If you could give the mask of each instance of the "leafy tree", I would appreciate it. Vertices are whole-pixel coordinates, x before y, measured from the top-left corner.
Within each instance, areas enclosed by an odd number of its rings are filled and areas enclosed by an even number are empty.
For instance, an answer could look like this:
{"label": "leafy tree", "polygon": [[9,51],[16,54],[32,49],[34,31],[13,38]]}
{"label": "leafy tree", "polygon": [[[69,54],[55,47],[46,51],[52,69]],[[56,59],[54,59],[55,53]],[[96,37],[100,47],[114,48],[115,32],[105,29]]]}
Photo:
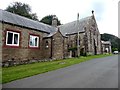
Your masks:
{"label": "leafy tree", "polygon": [[[39,21],[44,23],[46,24],[51,25],[52,25],[52,20],[54,16],[57,16],[55,15],[49,15],[44,17]],[[57,19],[57,25],[61,25],[60,21]]]}
{"label": "leafy tree", "polygon": [[112,51],[118,51],[118,48],[112,48]]}
{"label": "leafy tree", "polygon": [[38,20],[36,13],[31,13],[31,9],[29,5],[24,3],[19,2],[15,2],[13,3],[6,8],[5,10],[9,12],[10,12],[23,16],[34,20]]}

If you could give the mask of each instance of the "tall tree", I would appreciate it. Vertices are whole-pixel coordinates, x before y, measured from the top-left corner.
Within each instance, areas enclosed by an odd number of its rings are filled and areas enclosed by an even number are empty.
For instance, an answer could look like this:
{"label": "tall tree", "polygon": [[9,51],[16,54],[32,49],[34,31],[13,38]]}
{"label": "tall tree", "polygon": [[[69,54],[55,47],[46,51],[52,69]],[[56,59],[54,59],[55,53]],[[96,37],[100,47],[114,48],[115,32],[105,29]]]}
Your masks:
{"label": "tall tree", "polygon": [[[44,17],[39,21],[44,23],[46,24],[51,25],[52,25],[52,20],[54,16],[57,16],[55,15],[48,15]],[[61,25],[60,19],[59,21],[57,18],[57,25]]]}
{"label": "tall tree", "polygon": [[36,14],[37,13],[32,13],[31,10],[30,6],[27,4],[19,2],[15,2],[13,3],[6,8],[5,10],[9,12],[10,12],[23,16],[34,20],[38,20],[38,18]]}

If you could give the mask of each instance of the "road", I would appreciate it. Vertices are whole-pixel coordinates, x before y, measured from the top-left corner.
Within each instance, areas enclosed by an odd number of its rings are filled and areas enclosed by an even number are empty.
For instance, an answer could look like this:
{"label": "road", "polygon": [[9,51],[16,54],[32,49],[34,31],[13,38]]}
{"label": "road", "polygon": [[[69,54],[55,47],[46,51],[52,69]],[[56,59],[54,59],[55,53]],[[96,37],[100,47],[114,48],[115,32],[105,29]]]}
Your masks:
{"label": "road", "polygon": [[118,56],[116,55],[117,56],[112,56],[96,59],[91,60],[74,65],[66,67],[66,68],[59,69],[54,71],[46,72],[48,73],[41,74],[26,78],[18,80],[5,84],[3,84],[3,88],[118,88]]}

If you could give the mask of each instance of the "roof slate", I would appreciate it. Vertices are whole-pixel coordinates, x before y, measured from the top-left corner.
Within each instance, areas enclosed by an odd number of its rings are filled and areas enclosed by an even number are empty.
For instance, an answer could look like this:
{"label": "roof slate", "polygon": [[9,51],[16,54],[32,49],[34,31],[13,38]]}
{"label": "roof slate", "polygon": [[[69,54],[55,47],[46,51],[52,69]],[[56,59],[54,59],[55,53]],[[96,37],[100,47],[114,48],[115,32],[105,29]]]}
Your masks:
{"label": "roof slate", "polygon": [[85,30],[84,29],[87,24],[89,24],[89,20],[91,19],[91,16],[78,20],[72,22],[62,25],[59,26],[60,30],[63,35],[67,34],[71,34],[76,33],[79,31],[80,32],[84,32]]}
{"label": "roof slate", "polygon": [[[26,27],[41,31],[49,33],[51,33],[47,36],[44,37],[50,37],[56,33],[57,29],[57,28],[43,23],[30,19],[27,18],[19,15],[8,12],[0,9],[0,21],[3,21],[4,22],[13,24]],[[83,32],[85,31],[84,29],[87,24],[89,24],[89,20],[93,17],[90,16],[79,20],[78,20],[62,25],[58,26],[59,29],[63,36],[66,36],[66,34],[70,34],[77,33],[79,30],[79,32]]]}
{"label": "roof slate", "polygon": [[111,46],[111,42],[109,41],[102,41],[102,44],[110,44]]}
{"label": "roof slate", "polygon": [[0,9],[0,21],[3,21],[4,22],[13,24],[26,27],[38,30],[45,32],[51,33],[52,32],[56,31],[56,28],[46,24],[36,21],[23,17],[19,15],[8,12]]}

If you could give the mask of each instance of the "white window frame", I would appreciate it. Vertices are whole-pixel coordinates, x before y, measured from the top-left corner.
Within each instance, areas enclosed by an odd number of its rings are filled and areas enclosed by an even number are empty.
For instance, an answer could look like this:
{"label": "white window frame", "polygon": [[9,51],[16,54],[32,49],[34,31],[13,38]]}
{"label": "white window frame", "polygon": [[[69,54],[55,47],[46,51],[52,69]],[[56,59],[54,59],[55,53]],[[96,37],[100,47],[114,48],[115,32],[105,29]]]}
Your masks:
{"label": "white window frame", "polygon": [[[12,31],[7,31],[6,38],[6,45],[11,46],[19,46],[20,34],[20,33]],[[9,44],[7,43],[8,39],[8,33],[10,33],[8,32],[13,33],[12,42],[12,44]],[[16,44],[14,44],[14,37],[16,33],[18,36],[18,43]]]}
{"label": "white window frame", "polygon": [[[29,47],[33,47],[38,48],[39,46],[39,36],[35,35],[31,35],[30,33],[29,38]],[[30,45],[31,36],[32,37],[34,38],[31,38],[35,40],[36,37],[37,39],[37,46],[35,46],[35,41],[33,41],[34,43],[34,45]]]}

